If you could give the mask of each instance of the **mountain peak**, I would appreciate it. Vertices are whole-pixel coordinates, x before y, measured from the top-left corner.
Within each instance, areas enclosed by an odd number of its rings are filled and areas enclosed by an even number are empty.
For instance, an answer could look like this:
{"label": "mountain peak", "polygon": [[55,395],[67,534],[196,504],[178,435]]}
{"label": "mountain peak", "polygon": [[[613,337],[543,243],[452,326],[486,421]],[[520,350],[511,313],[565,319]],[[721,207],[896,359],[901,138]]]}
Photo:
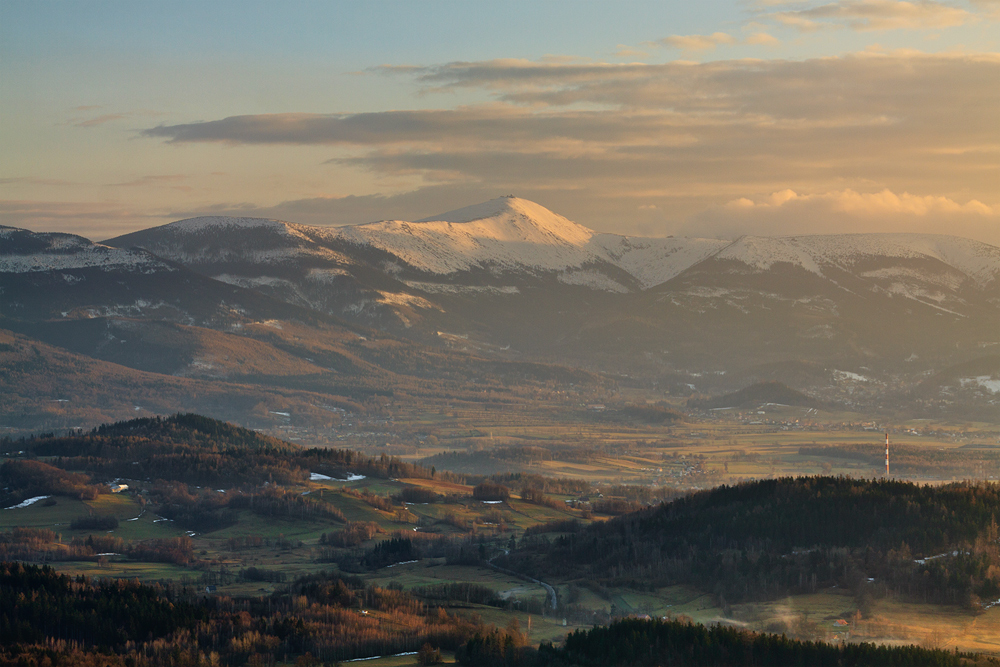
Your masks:
{"label": "mountain peak", "polygon": [[546,244],[563,244],[579,246],[588,242],[595,232],[560,215],[537,203],[510,195],[509,195],[416,221],[421,224],[447,223],[463,225],[463,232],[496,240],[540,242]]}
{"label": "mountain peak", "polygon": [[511,195],[507,195],[481,203],[464,207],[415,221],[418,222],[440,222],[463,223],[509,214],[518,214],[533,218],[543,219],[553,217],[566,219],[537,203]]}
{"label": "mountain peak", "polygon": [[581,264],[592,256],[585,248],[595,232],[528,200],[507,196],[416,221],[386,221],[338,228],[338,234],[345,239],[389,250],[414,267],[434,273],[448,273],[477,266],[493,265],[512,266],[521,265],[544,269],[560,269]]}

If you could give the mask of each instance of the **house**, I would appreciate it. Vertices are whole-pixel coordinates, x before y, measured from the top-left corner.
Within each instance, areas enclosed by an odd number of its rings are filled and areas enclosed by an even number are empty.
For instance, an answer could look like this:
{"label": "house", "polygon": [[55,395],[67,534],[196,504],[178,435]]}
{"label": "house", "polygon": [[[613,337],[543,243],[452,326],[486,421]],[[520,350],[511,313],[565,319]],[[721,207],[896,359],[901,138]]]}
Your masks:
{"label": "house", "polygon": [[845,629],[850,625],[847,621],[843,619],[837,619],[833,625],[838,629]]}
{"label": "house", "polygon": [[205,592],[211,594],[211,593],[215,593],[217,590],[217,586],[213,585],[209,585],[205,587]]}
{"label": "house", "polygon": [[116,483],[109,483],[109,486],[112,493],[119,493],[128,489],[128,485],[124,484]]}

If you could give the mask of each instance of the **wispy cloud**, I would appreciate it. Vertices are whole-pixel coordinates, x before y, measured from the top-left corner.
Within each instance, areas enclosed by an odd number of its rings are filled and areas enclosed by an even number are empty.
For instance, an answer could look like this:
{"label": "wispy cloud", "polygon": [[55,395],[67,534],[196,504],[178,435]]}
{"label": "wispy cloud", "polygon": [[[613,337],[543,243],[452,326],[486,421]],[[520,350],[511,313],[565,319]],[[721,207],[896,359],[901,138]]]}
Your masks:
{"label": "wispy cloud", "polygon": [[748,45],[754,45],[775,46],[781,43],[781,41],[768,33],[762,32],[757,32],[749,35],[744,39],[744,43]]}
{"label": "wispy cloud", "polygon": [[182,174],[159,174],[157,175],[146,175],[129,181],[116,183],[109,183],[108,186],[115,187],[141,187],[167,185],[175,189],[189,191],[193,188],[182,183],[190,178],[186,175]]}
{"label": "wispy cloud", "polygon": [[774,12],[771,17],[780,23],[804,31],[816,30],[822,27],[844,27],[861,31],[879,31],[901,29],[937,29],[962,25],[973,19],[973,14],[954,5],[930,0],[919,0],[912,2],[900,0],[844,0],[801,9]]}
{"label": "wispy cloud", "polygon": [[[136,110],[103,114],[86,118],[72,118],[69,122],[72,126],[87,128],[100,126],[105,124],[132,118],[153,117],[165,115],[163,112],[147,109]],[[96,106],[84,106],[73,109],[77,111],[84,111],[97,109],[102,107]]]}
{"label": "wispy cloud", "polygon": [[737,40],[733,36],[723,32],[716,32],[710,35],[672,35],[657,41],[661,44],[688,52],[693,52],[711,50],[715,49],[719,45],[728,45],[735,44]]}
{"label": "wispy cloud", "polygon": [[632,58],[636,59],[648,57],[649,52],[644,50],[639,49],[625,45],[619,44],[615,53],[615,57],[620,58]]}

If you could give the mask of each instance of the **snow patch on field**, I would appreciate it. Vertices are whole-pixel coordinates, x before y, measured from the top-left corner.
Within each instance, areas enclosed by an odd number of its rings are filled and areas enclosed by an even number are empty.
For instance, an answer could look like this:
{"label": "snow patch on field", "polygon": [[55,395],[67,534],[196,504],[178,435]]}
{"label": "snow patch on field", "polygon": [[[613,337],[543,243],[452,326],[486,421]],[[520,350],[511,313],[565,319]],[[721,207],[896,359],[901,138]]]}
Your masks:
{"label": "snow patch on field", "polygon": [[25,508],[35,503],[50,497],[51,496],[46,495],[38,496],[27,499],[16,505],[10,507],[4,508],[8,510],[15,509]]}

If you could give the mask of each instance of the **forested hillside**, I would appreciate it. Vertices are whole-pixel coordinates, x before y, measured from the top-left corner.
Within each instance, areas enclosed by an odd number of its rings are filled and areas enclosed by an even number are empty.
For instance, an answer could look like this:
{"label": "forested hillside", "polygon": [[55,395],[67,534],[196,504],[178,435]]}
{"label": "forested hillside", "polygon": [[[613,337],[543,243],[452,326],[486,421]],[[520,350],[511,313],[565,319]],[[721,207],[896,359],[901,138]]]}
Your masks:
{"label": "forested hillside", "polygon": [[553,574],[641,588],[687,582],[713,592],[724,602],[763,599],[835,585],[850,587],[860,597],[893,593],[923,600],[965,604],[1000,597],[1000,553],[996,518],[1000,515],[1000,486],[987,484],[956,484],[932,488],[899,481],[814,477],[769,480],[715,488],[568,533],[551,542],[541,538],[527,541],[506,559],[510,566],[541,574]]}

